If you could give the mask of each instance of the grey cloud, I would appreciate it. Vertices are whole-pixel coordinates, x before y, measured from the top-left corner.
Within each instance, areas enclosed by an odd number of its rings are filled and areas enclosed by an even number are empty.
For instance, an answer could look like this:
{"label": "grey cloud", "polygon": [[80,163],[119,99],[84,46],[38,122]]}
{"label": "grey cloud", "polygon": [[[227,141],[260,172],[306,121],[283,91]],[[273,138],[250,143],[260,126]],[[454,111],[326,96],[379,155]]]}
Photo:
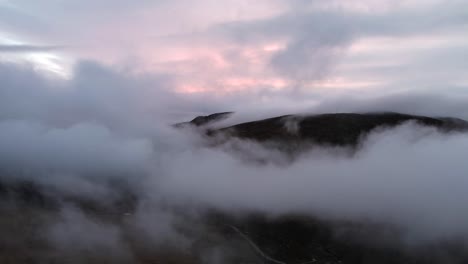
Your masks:
{"label": "grey cloud", "polygon": [[[460,203],[465,197],[463,187],[466,183],[464,158],[466,154],[467,134],[451,135],[442,135],[430,129],[422,128],[409,124],[396,129],[377,132],[370,136],[363,149],[354,159],[346,156],[338,157],[334,154],[320,149],[311,152],[289,166],[284,167],[275,165],[262,166],[248,165],[219,150],[200,149],[194,154],[185,153],[168,161],[170,176],[161,181],[162,186],[161,191],[172,197],[171,202],[190,204],[207,204],[223,210],[232,211],[243,211],[258,210],[277,215],[288,213],[303,213],[325,218],[344,219],[355,221],[370,220],[395,225],[408,230],[406,240],[410,243],[416,240],[429,241],[468,235],[468,226],[459,224],[468,216],[462,213],[464,204]],[[184,167],[175,165],[184,163]]]}
{"label": "grey cloud", "polygon": [[468,102],[468,95],[464,89],[460,89],[458,92],[454,91],[449,94],[444,94],[432,91],[407,93],[409,92],[392,93],[380,95],[372,94],[373,95],[364,94],[360,96],[350,93],[345,93],[340,96],[325,98],[316,106],[309,109],[312,112],[369,112],[378,111],[401,112],[413,114],[436,116],[446,116],[455,117],[468,120],[468,109],[466,106]]}
{"label": "grey cloud", "polygon": [[113,175],[122,175],[141,174],[143,169],[151,154],[151,143],[144,139],[130,139],[120,138],[107,129],[99,125],[78,124],[64,129],[47,127],[40,124],[2,121],[0,125],[0,144],[1,148],[0,155],[0,167],[7,171],[24,166],[25,171],[36,172],[40,178],[41,172],[48,173],[68,174]]}
{"label": "grey cloud", "polygon": [[168,91],[171,81],[165,76],[142,76],[138,78],[125,75],[90,62],[83,62],[77,64],[73,79],[65,82],[46,80],[32,69],[8,64],[0,65],[0,76],[4,85],[0,91],[2,112],[0,119],[16,119],[39,120],[46,122],[53,123],[58,126],[69,125],[79,121],[88,122],[99,122],[111,127],[121,125],[128,122],[135,122],[135,124],[144,124],[143,120],[137,120],[132,117],[140,113],[140,118],[151,118],[149,111],[156,115],[159,109],[164,109],[165,105],[170,104],[171,101],[176,102],[177,98]]}
{"label": "grey cloud", "polygon": [[26,45],[0,45],[0,53],[20,53],[41,52],[47,52],[60,50],[64,48],[63,46],[46,46]]}
{"label": "grey cloud", "polygon": [[[112,27],[112,24],[124,20],[134,20],[138,17],[138,13],[151,5],[157,4],[166,1],[162,0],[147,0],[135,2],[121,1],[61,1],[51,0],[36,2],[19,0],[0,4],[0,24],[7,35],[19,41],[28,40],[52,43],[64,43],[78,48],[73,52],[68,53],[75,55],[81,51],[91,48],[97,48],[96,42],[93,41],[97,38],[101,38],[106,34],[96,33],[95,29],[107,26]],[[116,47],[116,44],[121,42],[114,40],[112,45]],[[112,40],[106,40],[107,43]]]}
{"label": "grey cloud", "polygon": [[444,30],[456,29],[460,30],[468,24],[468,20],[463,12],[466,8],[466,3],[459,1],[454,1],[449,3],[442,3],[423,7],[417,10],[397,10],[381,14],[361,13],[339,9],[303,11],[294,10],[279,16],[262,20],[243,22],[234,22],[221,25],[216,27],[215,32],[219,32],[225,36],[241,43],[258,42],[264,40],[272,40],[286,38],[288,42],[286,49],[278,52],[272,59],[271,65],[281,73],[293,79],[300,80],[320,79],[333,68],[335,62],[341,59],[345,53],[348,46],[359,38],[380,36],[395,37],[403,37],[425,34],[435,34]]}
{"label": "grey cloud", "polygon": [[5,29],[12,31],[16,33],[33,34],[33,35],[42,33],[49,32],[50,29],[45,21],[38,17],[25,11],[10,5],[0,4],[0,19],[1,17],[0,25]]}

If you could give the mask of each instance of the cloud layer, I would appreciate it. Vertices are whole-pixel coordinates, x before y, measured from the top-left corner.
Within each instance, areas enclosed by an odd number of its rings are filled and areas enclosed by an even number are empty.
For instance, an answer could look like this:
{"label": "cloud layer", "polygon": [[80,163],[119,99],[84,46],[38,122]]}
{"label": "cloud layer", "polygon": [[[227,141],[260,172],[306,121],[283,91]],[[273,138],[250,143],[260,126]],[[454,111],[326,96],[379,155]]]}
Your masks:
{"label": "cloud layer", "polygon": [[[68,81],[51,81],[30,70],[3,64],[1,73],[9,79],[0,90],[2,111],[0,122],[0,166],[5,180],[29,180],[65,194],[88,199],[113,199],[112,182],[123,181],[138,193],[138,197],[156,204],[160,199],[175,206],[212,207],[233,212],[257,210],[276,215],[291,213],[301,213],[328,219],[369,220],[400,226],[409,230],[409,235],[421,240],[463,236],[468,233],[463,208],[466,165],[464,161],[468,142],[466,134],[443,134],[431,129],[408,124],[392,130],[376,131],[365,141],[363,149],[352,157],[345,154],[347,149],[315,149],[301,156],[291,164],[278,161],[268,165],[257,165],[238,158],[239,149],[249,155],[275,161],[286,159],[281,153],[251,142],[229,142],[219,148],[207,148],[198,136],[189,131],[174,130],[164,109],[167,105],[189,102],[182,96],[162,89],[150,93],[157,98],[153,109],[144,105],[153,106],[146,89],[154,84],[162,86],[166,83],[159,80],[134,82],[131,75],[121,74],[93,64],[84,64],[77,69],[76,78]],[[383,98],[346,104],[332,103],[341,110],[401,110],[421,114],[441,113],[464,117],[467,112],[466,106],[460,98],[439,100],[439,104],[426,105],[431,97],[413,96],[402,100],[398,97]],[[224,122],[232,123],[276,113],[251,106],[250,112],[245,111]],[[322,103],[307,112],[329,111],[330,104]],[[202,102],[192,101],[186,107],[195,112]]]}

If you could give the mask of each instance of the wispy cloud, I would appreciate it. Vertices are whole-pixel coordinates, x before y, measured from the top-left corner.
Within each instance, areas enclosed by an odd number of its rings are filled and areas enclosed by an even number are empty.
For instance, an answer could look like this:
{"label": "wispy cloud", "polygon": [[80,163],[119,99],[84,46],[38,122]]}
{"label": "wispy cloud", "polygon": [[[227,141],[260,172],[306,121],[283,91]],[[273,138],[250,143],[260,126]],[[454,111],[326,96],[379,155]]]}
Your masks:
{"label": "wispy cloud", "polygon": [[49,52],[61,50],[65,49],[65,47],[63,46],[45,46],[25,45],[10,45],[0,44],[0,53],[24,53],[45,52]]}

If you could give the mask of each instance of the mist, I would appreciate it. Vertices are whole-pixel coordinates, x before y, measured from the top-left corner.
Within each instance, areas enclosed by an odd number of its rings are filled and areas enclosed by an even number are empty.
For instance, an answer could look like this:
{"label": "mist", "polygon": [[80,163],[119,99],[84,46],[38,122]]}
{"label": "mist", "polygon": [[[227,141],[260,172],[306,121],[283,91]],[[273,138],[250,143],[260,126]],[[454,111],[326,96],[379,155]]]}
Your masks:
{"label": "mist", "polygon": [[[353,156],[346,155],[346,149],[330,149],[316,148],[303,154],[293,162],[289,164],[275,162],[265,165],[247,164],[242,160],[232,156],[228,148],[188,150],[176,157],[172,157],[165,162],[170,171],[162,182],[162,192],[173,196],[173,200],[181,203],[209,205],[224,210],[242,211],[257,210],[274,215],[293,213],[302,213],[327,218],[344,219],[357,221],[366,220],[394,224],[409,230],[408,236],[412,239],[430,240],[450,237],[467,236],[468,225],[464,225],[467,215],[463,213],[464,203],[466,197],[464,189],[466,182],[465,175],[467,168],[465,160],[468,138],[466,134],[445,135],[433,130],[413,124],[406,124],[394,129],[375,132],[364,141],[361,149]],[[261,157],[276,161],[282,157],[270,150],[268,157],[263,147],[252,142],[243,142],[249,150],[250,158]]]}
{"label": "mist", "polygon": [[[0,88],[0,168],[2,184],[32,183],[47,198],[58,202],[56,211],[42,211],[9,198],[4,201],[6,214],[11,216],[26,211],[44,227],[37,235],[44,238],[57,253],[56,257],[69,257],[79,262],[108,261],[126,263],[139,261],[153,251],[157,256],[189,258],[187,252],[198,251],[202,263],[221,262],[226,255],[235,255],[233,247],[248,252],[244,243],[222,244],[218,235],[212,234],[216,246],[199,246],[198,240],[212,231],[203,221],[207,211],[214,210],[237,217],[260,213],[273,220],[287,215],[301,215],[324,221],[343,221],[355,223],[372,223],[398,229],[398,247],[422,246],[452,240],[468,242],[468,215],[465,211],[467,178],[468,134],[460,132],[448,133],[414,123],[407,123],[391,129],[377,129],[362,139],[357,150],[342,147],[304,146],[305,151],[292,159],[279,149],[252,141],[232,138],[219,143],[202,135],[198,129],[178,129],[172,126],[181,119],[190,120],[197,113],[214,110],[203,107],[205,98],[195,99],[170,91],[171,82],[167,78],[141,77],[116,71],[97,64],[86,62],[77,66],[75,77],[70,80],[56,80],[44,77],[30,68],[5,64],[0,67],[0,74],[5,81]],[[468,109],[463,98],[444,98],[436,101],[432,94],[416,94],[402,99],[397,95],[381,96],[376,99],[349,99],[345,105],[341,96],[320,98],[321,104],[274,109],[249,103],[248,93],[244,99],[241,94],[236,102],[231,98],[218,103],[236,112],[232,116],[212,126],[221,127],[283,113],[316,114],[326,112],[361,112],[403,110],[410,113],[467,118]],[[184,105],[183,111],[176,114],[165,109],[170,105]],[[237,111],[240,102],[247,102],[247,106]]]}

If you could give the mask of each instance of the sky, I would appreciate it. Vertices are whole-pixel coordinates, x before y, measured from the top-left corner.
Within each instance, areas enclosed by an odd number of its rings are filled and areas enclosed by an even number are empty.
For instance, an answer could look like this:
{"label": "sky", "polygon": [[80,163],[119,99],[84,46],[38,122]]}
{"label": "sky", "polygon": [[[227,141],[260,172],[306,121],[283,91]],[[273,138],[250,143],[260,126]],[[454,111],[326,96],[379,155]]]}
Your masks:
{"label": "sky", "polygon": [[[327,96],[347,94],[377,95],[399,93],[430,93],[466,96],[468,81],[466,73],[468,66],[468,33],[468,2],[461,0],[357,0],[353,1],[335,0],[261,0],[257,1],[233,0],[216,1],[212,0],[142,0],[138,1],[110,0],[95,1],[85,0],[49,0],[39,1],[17,0],[0,0],[0,61],[25,65],[50,78],[73,79],[83,61],[92,62],[114,71],[137,78],[152,76],[163,77],[171,82],[163,88],[186,98],[208,98],[211,103],[235,108],[243,101],[266,102],[271,106],[293,107],[298,104],[310,105]],[[224,110],[218,105],[212,110]],[[234,99],[238,104],[229,104]]]}

